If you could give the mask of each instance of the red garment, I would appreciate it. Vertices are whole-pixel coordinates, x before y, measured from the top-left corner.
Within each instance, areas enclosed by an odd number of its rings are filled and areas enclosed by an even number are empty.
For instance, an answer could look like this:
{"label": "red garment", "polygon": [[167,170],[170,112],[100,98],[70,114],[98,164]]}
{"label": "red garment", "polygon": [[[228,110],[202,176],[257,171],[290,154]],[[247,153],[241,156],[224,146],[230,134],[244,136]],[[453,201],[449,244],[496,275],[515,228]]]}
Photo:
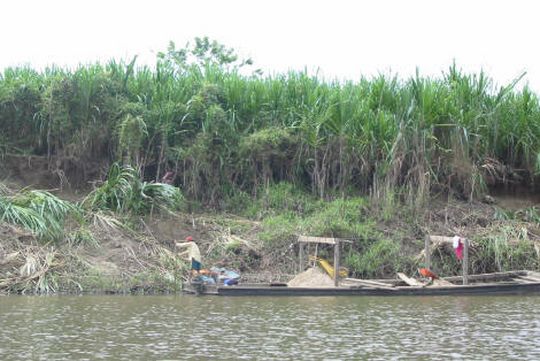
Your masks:
{"label": "red garment", "polygon": [[430,270],[426,268],[420,268],[419,271],[420,275],[427,278],[437,279],[439,277],[435,274]]}
{"label": "red garment", "polygon": [[456,256],[459,260],[462,260],[463,258],[463,250],[464,246],[462,240],[461,242],[461,238],[458,242],[458,246],[455,248],[454,248]]}

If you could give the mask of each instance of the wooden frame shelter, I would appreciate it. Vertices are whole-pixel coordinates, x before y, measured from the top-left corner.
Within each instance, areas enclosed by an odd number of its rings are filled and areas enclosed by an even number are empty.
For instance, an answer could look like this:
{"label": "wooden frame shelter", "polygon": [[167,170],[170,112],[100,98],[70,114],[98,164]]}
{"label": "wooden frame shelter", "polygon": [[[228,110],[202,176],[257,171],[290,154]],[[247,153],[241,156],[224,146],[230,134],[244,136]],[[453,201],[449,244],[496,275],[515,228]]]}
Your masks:
{"label": "wooden frame shelter", "polygon": [[[452,244],[454,239],[453,237],[436,236],[430,235],[425,236],[425,248],[424,252],[425,254],[425,258],[426,268],[430,269],[431,265],[431,253],[432,251],[431,246],[433,243],[437,244],[441,244],[448,243]],[[469,249],[470,241],[466,238],[460,237],[463,243],[463,254],[462,267],[463,281],[463,285],[467,285],[469,280],[469,276],[468,272],[469,268]]]}
{"label": "wooden frame shelter", "polygon": [[334,258],[333,262],[334,272],[334,283],[335,287],[339,287],[339,276],[340,264],[341,244],[344,243],[352,243],[352,241],[338,238],[320,237],[300,236],[298,237],[299,249],[299,272],[302,272],[304,268],[304,246],[307,244],[326,244],[334,246]]}

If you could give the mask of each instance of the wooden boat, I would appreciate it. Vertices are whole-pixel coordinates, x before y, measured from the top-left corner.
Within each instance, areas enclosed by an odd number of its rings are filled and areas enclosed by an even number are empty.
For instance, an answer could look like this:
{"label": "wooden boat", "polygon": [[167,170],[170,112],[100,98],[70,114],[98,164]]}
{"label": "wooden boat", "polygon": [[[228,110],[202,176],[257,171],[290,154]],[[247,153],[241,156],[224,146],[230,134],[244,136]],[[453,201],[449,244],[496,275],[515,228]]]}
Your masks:
{"label": "wooden boat", "polygon": [[453,295],[503,295],[526,294],[540,294],[540,273],[526,270],[517,271],[469,275],[468,279],[469,283],[464,285],[462,276],[444,277],[441,283],[428,285],[424,284],[410,285],[401,278],[389,279],[366,280],[347,278],[341,281],[339,287],[289,287],[285,284],[242,284],[234,286],[210,285],[195,283],[185,284],[184,292],[193,294],[227,296],[430,296]]}
{"label": "wooden boat", "polygon": [[[340,277],[339,272],[333,270],[341,269],[340,264],[341,249],[343,245],[352,242],[344,239],[300,236],[298,240],[299,246],[299,270],[305,270],[304,257],[304,247],[314,244],[334,247],[334,264],[323,267],[333,279],[333,287],[290,287],[285,283],[273,284],[240,284],[235,286],[213,285],[196,282],[192,282],[184,285],[184,292],[197,294],[229,296],[376,296],[426,296],[449,295],[495,295],[518,294],[540,294],[540,273],[528,270],[469,275],[468,255],[469,240],[460,238],[464,243],[462,267],[462,276],[445,277],[429,282],[423,282],[409,277],[399,272],[396,279],[381,279],[369,280]],[[432,243],[440,244],[453,242],[454,238],[426,235],[424,254],[425,260],[424,265],[428,271],[431,264]],[[308,257],[308,259],[317,259],[317,255]]]}

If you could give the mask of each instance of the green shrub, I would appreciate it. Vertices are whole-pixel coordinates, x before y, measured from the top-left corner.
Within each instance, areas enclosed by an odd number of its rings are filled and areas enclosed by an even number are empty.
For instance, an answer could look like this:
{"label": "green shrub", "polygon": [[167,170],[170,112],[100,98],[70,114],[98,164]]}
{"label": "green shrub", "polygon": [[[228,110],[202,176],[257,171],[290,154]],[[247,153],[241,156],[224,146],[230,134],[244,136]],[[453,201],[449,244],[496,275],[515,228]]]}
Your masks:
{"label": "green shrub", "polygon": [[354,239],[372,238],[375,234],[373,221],[367,215],[367,201],[363,198],[352,198],[350,199],[339,199],[329,202],[322,202],[318,203],[319,208],[303,219],[303,230],[312,236],[321,236]]}
{"label": "green shrub", "polygon": [[282,212],[290,212],[300,216],[305,216],[321,208],[324,203],[314,197],[300,188],[290,183],[284,182],[276,184],[272,184],[267,188],[261,187],[258,191],[257,198],[249,203],[242,213],[246,216],[255,219],[261,219],[267,216],[276,215]]}
{"label": "green shrub", "polygon": [[287,245],[296,240],[299,231],[301,231],[299,227],[299,220],[297,216],[290,212],[286,212],[276,216],[269,216],[262,221],[262,230],[259,234],[259,238],[267,245],[274,247],[278,247],[283,245]]}
{"label": "green shrub", "polygon": [[400,247],[399,243],[389,240],[382,239],[374,243],[361,252],[352,252],[347,255],[345,263],[355,277],[364,278],[368,278],[386,276],[395,274],[396,271],[399,271],[400,264],[399,260],[400,254]]}

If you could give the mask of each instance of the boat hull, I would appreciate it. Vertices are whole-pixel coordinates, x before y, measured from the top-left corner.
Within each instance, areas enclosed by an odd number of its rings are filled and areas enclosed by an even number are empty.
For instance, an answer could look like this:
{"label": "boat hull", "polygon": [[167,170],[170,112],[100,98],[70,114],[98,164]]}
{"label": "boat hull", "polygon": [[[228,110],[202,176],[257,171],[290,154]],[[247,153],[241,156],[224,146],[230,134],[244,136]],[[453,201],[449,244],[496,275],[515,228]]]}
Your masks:
{"label": "boat hull", "polygon": [[461,276],[447,277],[443,279],[446,284],[438,285],[405,286],[402,280],[375,280],[345,279],[350,285],[338,287],[289,287],[285,284],[248,284],[232,286],[216,285],[206,285],[199,283],[187,284],[183,291],[187,293],[207,295],[232,296],[428,296],[465,295],[501,295],[540,294],[540,273],[532,271],[525,270],[472,275],[468,277],[472,283],[466,285],[460,284],[463,280]]}
{"label": "boat hull", "polygon": [[231,287],[217,287],[215,292],[211,293],[223,296],[432,296],[455,295],[505,295],[528,294],[540,294],[540,283],[529,284],[507,284],[477,285],[434,287],[397,287],[393,289],[379,288],[356,288],[348,287],[326,288],[290,287],[275,287],[263,286],[243,287],[239,286]]}

